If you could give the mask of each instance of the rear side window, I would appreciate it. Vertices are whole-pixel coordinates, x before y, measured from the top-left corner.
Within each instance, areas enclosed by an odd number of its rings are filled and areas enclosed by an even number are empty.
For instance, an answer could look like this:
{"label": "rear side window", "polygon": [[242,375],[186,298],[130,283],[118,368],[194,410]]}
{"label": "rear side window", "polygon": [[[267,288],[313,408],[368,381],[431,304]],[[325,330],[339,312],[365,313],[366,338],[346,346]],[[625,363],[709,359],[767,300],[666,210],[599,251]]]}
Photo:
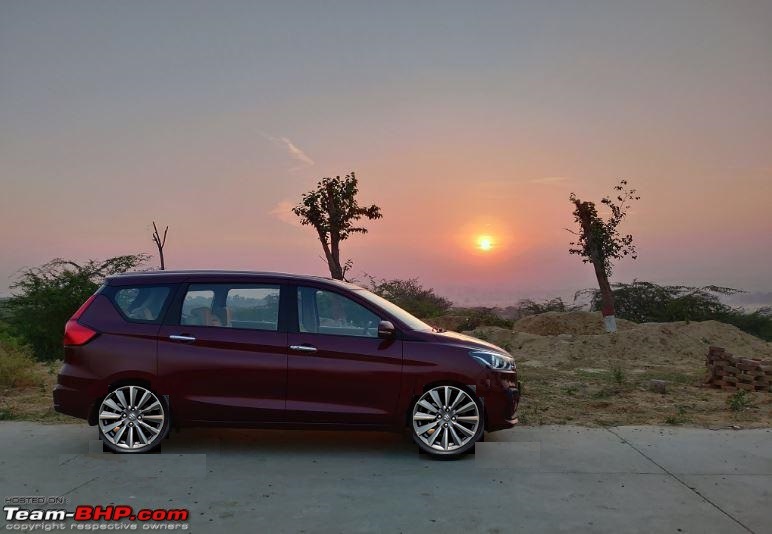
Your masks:
{"label": "rear side window", "polygon": [[280,286],[264,284],[191,284],[183,300],[180,325],[220,327],[272,331],[278,331]]}
{"label": "rear side window", "polygon": [[113,299],[115,304],[129,321],[142,322],[154,322],[159,320],[163,309],[170,294],[170,288],[167,286],[137,286],[135,287],[124,287],[115,291]]}

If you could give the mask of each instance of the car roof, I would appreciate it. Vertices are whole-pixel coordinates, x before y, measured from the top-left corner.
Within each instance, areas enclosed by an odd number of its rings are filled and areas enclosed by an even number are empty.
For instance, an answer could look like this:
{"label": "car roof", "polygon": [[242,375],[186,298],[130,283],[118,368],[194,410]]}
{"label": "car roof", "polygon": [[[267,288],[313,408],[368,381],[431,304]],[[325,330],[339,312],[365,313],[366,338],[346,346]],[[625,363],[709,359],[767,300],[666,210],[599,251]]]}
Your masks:
{"label": "car roof", "polygon": [[187,281],[232,282],[245,282],[270,280],[280,282],[314,282],[349,289],[361,289],[360,287],[350,283],[318,276],[276,272],[260,271],[216,270],[165,270],[163,271],[149,271],[131,272],[113,275],[106,277],[106,284],[111,285],[149,284],[179,283]]}

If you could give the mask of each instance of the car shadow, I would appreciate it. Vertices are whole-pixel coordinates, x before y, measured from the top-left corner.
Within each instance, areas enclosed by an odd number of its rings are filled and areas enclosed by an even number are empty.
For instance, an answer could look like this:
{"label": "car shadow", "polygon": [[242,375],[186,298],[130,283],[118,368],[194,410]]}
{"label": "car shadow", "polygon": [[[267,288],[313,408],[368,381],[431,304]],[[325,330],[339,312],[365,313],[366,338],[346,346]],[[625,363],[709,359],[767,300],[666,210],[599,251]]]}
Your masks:
{"label": "car shadow", "polygon": [[375,431],[290,430],[242,429],[224,428],[186,428],[178,431],[172,430],[169,438],[162,443],[162,453],[177,454],[259,454],[309,456],[335,456],[343,454],[372,455],[378,456],[416,453],[417,448],[407,435]]}

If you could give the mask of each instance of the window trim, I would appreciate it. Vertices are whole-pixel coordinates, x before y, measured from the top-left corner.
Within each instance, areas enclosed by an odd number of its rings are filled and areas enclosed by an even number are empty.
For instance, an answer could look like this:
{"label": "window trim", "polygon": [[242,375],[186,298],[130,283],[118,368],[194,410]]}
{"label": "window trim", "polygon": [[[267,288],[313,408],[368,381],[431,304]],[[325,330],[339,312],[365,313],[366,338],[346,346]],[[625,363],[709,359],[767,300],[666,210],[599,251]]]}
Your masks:
{"label": "window trim", "polygon": [[[282,320],[282,311],[284,304],[283,296],[285,292],[286,284],[267,281],[257,281],[251,282],[205,281],[187,280],[179,285],[179,291],[175,298],[174,306],[170,308],[167,314],[167,320],[162,324],[170,326],[178,326],[181,328],[194,328],[217,329],[225,332],[230,331],[246,332],[269,333],[286,333]],[[233,289],[249,289],[258,286],[271,286],[279,289],[279,294],[277,322],[277,327],[275,330],[251,328],[221,326],[184,324],[181,322],[182,316],[181,316],[183,304],[191,286],[227,286],[228,290]]]}

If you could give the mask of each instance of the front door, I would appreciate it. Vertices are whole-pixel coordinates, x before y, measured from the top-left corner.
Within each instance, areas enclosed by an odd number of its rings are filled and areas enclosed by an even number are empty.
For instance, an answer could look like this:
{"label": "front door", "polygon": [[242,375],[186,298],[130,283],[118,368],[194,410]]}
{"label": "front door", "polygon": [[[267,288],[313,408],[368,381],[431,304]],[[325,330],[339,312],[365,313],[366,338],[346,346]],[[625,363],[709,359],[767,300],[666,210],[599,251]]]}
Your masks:
{"label": "front door", "polygon": [[279,329],[280,286],[275,284],[247,284],[201,283],[188,285],[182,302],[179,320],[176,325],[163,325],[159,334],[158,357],[158,375],[171,395],[172,412],[182,420],[194,422],[229,422],[244,423],[282,420],[284,413],[286,388],[287,334]]}
{"label": "front door", "polygon": [[297,287],[298,332],[288,334],[287,419],[298,422],[352,424],[380,426],[394,424],[397,418],[396,410],[402,375],[402,340],[377,338],[377,329],[380,317],[370,309],[342,294],[329,290],[310,287]]}

